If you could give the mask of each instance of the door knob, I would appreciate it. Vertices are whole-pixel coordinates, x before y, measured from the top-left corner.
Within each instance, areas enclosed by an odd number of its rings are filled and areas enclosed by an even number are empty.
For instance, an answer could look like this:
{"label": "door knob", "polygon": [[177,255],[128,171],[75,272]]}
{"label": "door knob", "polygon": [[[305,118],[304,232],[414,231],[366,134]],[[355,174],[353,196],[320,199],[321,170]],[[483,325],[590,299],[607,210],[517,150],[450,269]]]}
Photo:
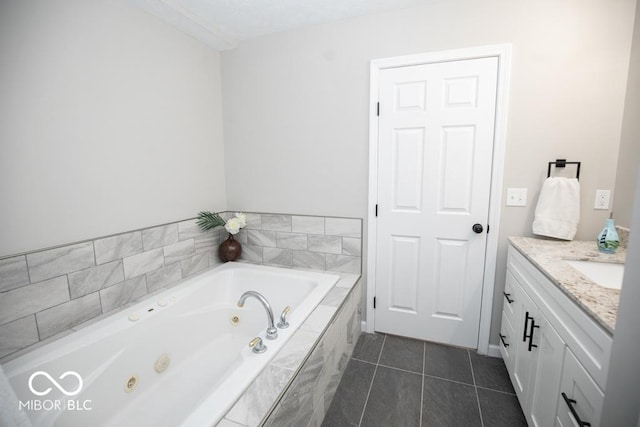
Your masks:
{"label": "door knob", "polygon": [[478,233],[478,234],[483,232],[483,226],[481,224],[477,223],[472,226],[472,230],[476,233]]}

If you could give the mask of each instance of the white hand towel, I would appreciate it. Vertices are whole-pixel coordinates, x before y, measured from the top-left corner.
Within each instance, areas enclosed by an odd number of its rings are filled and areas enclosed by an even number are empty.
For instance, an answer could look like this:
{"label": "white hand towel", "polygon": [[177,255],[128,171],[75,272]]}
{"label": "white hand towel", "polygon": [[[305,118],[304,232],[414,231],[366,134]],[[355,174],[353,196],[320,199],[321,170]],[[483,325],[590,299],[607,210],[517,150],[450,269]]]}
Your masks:
{"label": "white hand towel", "polygon": [[576,233],[578,223],[580,219],[580,188],[578,180],[574,178],[550,177],[545,180],[537,204],[532,228],[534,234],[566,240],[572,240]]}

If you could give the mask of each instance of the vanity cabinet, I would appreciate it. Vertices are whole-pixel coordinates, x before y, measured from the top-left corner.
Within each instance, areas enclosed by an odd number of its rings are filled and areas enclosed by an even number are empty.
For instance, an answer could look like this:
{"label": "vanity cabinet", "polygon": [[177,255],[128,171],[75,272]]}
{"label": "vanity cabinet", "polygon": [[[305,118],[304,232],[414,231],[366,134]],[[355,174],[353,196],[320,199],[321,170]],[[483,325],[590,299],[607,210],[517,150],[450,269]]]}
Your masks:
{"label": "vanity cabinet", "polygon": [[515,248],[510,246],[509,251],[500,336],[500,350],[523,411],[530,426],[572,426],[584,421],[594,427],[600,425],[600,414],[604,393],[611,343],[611,337]]}
{"label": "vanity cabinet", "polygon": [[[510,284],[511,296],[508,310],[513,310],[514,316],[508,316],[503,309],[503,319],[510,323],[509,317],[514,318],[513,322],[516,326],[511,333],[513,346],[508,355],[512,367],[507,366],[517,396],[530,425],[540,427],[553,425],[556,411],[557,395],[559,387],[565,347],[565,343],[529,296],[522,289],[512,274],[508,271],[507,280]],[[511,345],[505,348],[503,343],[501,350],[505,350],[503,357]]]}

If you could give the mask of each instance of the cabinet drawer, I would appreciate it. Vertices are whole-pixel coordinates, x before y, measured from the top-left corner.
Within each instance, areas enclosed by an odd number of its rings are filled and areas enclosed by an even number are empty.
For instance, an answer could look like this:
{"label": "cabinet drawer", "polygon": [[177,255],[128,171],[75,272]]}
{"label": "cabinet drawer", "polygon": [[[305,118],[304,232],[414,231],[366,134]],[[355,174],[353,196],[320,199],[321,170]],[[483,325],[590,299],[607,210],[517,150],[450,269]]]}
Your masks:
{"label": "cabinet drawer", "polygon": [[565,354],[558,406],[555,425],[565,427],[579,425],[580,421],[590,423],[591,427],[595,427],[599,426],[604,395],[602,391],[579,362],[571,351],[567,350]]}
{"label": "cabinet drawer", "polygon": [[505,288],[503,294],[503,311],[513,326],[516,318],[516,309],[517,305],[516,301],[517,297],[517,285],[516,280],[511,272],[507,271],[506,275]]}
{"label": "cabinet drawer", "polygon": [[553,326],[578,360],[601,388],[605,389],[612,339],[610,335],[588,315],[556,285],[518,251],[513,246],[509,246],[508,263],[508,271],[511,272],[524,291],[540,309],[543,314]]}
{"label": "cabinet drawer", "polygon": [[500,335],[500,352],[509,373],[513,372],[514,359],[517,346],[515,332],[508,318],[507,313],[503,311]]}

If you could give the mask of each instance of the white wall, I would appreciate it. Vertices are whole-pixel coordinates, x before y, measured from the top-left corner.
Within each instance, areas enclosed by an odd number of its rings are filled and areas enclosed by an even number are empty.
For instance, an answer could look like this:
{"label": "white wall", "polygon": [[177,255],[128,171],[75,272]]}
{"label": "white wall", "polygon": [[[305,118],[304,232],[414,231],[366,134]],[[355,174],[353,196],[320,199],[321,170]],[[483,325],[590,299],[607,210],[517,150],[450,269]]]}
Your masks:
{"label": "white wall", "polygon": [[623,120],[615,188],[613,211],[617,224],[630,228],[632,209],[635,191],[635,183],[634,179],[638,174],[640,162],[640,42],[640,8],[636,7],[636,12],[632,46]]}
{"label": "white wall", "polygon": [[2,0],[0,8],[0,256],[76,241],[192,217],[201,209],[225,210],[225,195],[219,54],[121,0]]}
{"label": "white wall", "polygon": [[[640,393],[638,393],[638,385],[640,381],[640,371],[637,364],[640,359],[640,336],[637,331],[640,323],[640,311],[637,307],[640,303],[640,264],[636,262],[627,262],[620,297],[620,302],[611,352],[611,356],[603,406],[601,424],[612,426],[631,426],[636,425],[636,420],[640,421]],[[627,256],[627,260],[640,259],[640,173],[638,178],[635,182],[636,186],[635,209],[632,209],[631,222],[633,228],[631,233]]]}
{"label": "white wall", "polygon": [[[601,424],[614,426],[633,425],[640,425],[640,394],[637,389],[640,382],[640,372],[637,365],[640,358],[640,335],[637,328],[640,323],[640,312],[638,308],[640,301],[640,263],[627,261],[620,298],[620,303],[617,318],[603,407]],[[638,119],[640,111],[640,9],[636,7],[634,36],[633,40],[629,73],[629,81],[626,100],[616,195],[616,211],[624,212],[624,225],[632,227],[627,255],[627,260],[640,260],[640,174],[638,169],[640,130]]]}
{"label": "white wall", "polygon": [[504,187],[529,187],[528,208],[503,208],[494,311],[493,330],[498,328],[506,258],[506,235],[530,235],[534,206],[549,161],[559,158],[582,161],[582,218],[577,239],[593,239],[609,212],[592,210],[595,189],[613,189],[627,77],[635,0],[571,0],[560,2],[549,0],[526,3],[503,0],[484,1],[455,0],[430,2],[427,6],[365,17],[278,34],[243,43],[237,49],[222,53],[223,94],[228,205],[234,209],[269,212],[290,212],[367,218],[369,61],[376,58],[500,43],[513,43],[513,56]]}
{"label": "white wall", "polygon": [[[546,171],[546,162],[560,156],[583,161],[584,206],[593,206],[592,188],[612,188],[614,181],[611,166],[615,169],[631,37],[633,0],[608,1],[602,0],[554,2],[549,0],[523,6],[506,0],[494,0],[482,3],[458,0],[287,32],[242,43],[238,49],[222,53],[225,134],[229,204],[240,209],[362,216],[366,215],[368,68],[370,59],[446,49],[507,42],[514,43],[514,59],[509,126],[507,184],[530,187],[531,196],[535,196]],[[599,230],[601,220],[607,215],[585,209],[582,229],[587,233]],[[527,215],[517,215],[519,225]]]}

